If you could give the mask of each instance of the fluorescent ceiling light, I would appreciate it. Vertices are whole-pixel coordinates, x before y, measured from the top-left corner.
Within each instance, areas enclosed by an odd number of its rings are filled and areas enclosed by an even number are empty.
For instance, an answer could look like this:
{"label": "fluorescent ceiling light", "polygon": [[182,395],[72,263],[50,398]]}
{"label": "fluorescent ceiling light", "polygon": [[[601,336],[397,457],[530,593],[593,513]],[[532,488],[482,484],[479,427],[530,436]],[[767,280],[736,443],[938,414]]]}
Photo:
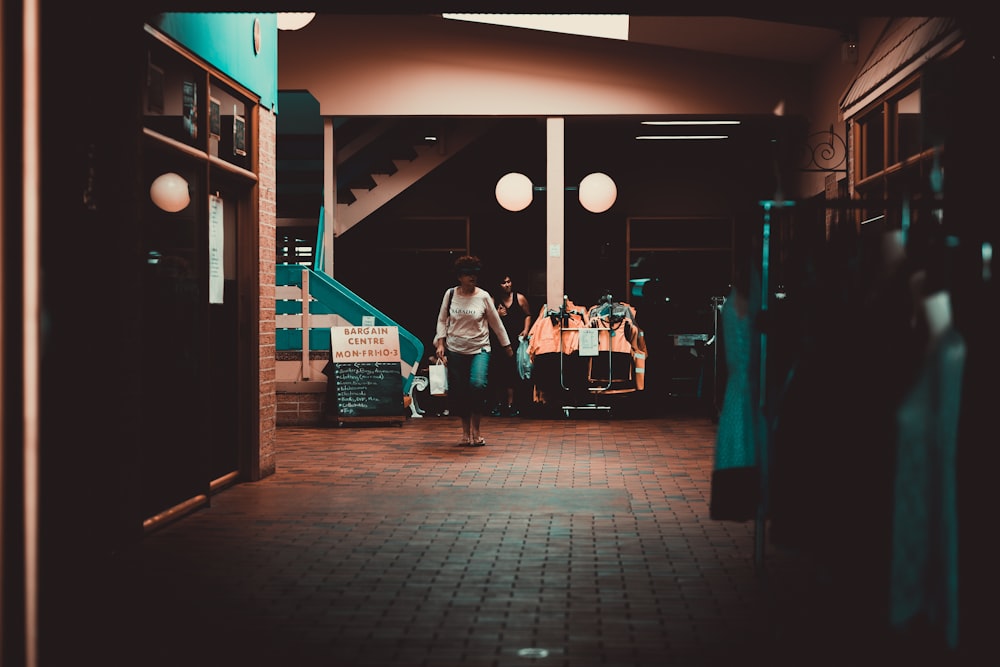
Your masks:
{"label": "fluorescent ceiling light", "polygon": [[729,139],[728,135],[640,135],[635,137],[638,140],[708,140]]}
{"label": "fluorescent ceiling light", "polygon": [[669,126],[709,125],[739,125],[741,121],[735,120],[666,120],[664,121],[642,121],[641,124],[646,125]]}
{"label": "fluorescent ceiling light", "polygon": [[459,20],[540,30],[568,34],[573,34],[623,40],[628,40],[629,16],[626,14],[498,14],[476,13],[446,13],[441,15],[447,19]]}

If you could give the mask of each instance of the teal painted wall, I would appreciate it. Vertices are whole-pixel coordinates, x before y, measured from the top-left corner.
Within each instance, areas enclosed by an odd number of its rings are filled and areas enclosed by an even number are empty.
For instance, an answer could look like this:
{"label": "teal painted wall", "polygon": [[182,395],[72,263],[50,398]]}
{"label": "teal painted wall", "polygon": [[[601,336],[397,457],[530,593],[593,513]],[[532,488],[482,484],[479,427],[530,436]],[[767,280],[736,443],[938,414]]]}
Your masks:
{"label": "teal painted wall", "polygon": [[281,103],[283,113],[277,117],[277,134],[310,135],[324,135],[324,122],[320,112],[319,102],[307,91],[280,91],[278,97]]}
{"label": "teal painted wall", "polygon": [[[278,109],[277,78],[277,15],[264,13],[163,13],[155,16],[148,23],[186,47],[232,79],[260,96],[260,105],[277,113]],[[253,26],[255,18],[260,21],[260,53],[254,53]]]}

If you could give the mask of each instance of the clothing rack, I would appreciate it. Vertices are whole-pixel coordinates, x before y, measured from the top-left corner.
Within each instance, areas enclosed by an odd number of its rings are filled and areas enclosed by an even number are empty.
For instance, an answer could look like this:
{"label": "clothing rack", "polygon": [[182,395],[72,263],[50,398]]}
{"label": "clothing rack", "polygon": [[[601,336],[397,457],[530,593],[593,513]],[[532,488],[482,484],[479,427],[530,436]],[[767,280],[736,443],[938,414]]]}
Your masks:
{"label": "clothing rack", "polygon": [[[644,389],[646,359],[647,355],[642,329],[635,324],[635,309],[627,303],[615,302],[611,294],[606,294],[592,307],[577,305],[564,294],[562,303],[556,310],[544,305],[531,329],[529,353],[539,372],[533,374],[536,403],[560,409],[567,418],[575,409],[609,413],[613,406],[606,401],[598,401],[596,397],[635,392]],[[581,340],[586,344],[580,349]]]}
{"label": "clothing rack", "polygon": [[[565,392],[571,389],[565,385],[564,368],[563,362],[565,355],[563,344],[563,333],[568,331],[599,330],[611,330],[605,327],[598,328],[586,327],[565,327],[571,316],[586,316],[585,312],[567,309],[568,295],[563,295],[563,301],[558,310],[546,310],[545,317],[557,317],[561,325],[559,340],[560,385]],[[584,405],[562,405],[561,408],[567,418],[572,410],[610,411],[610,406],[593,403]],[[612,382],[611,373],[611,346],[608,350],[609,375],[608,384],[603,390],[610,388]],[[601,391],[601,388],[591,388],[590,391]]]}
{"label": "clothing rack", "polygon": [[[759,500],[757,513],[754,522],[754,564],[758,575],[766,584],[767,572],[766,565],[767,519],[769,512],[770,488],[771,406],[768,401],[767,350],[768,337],[766,331],[758,328],[757,334],[756,365],[758,380],[756,394],[758,409],[755,417],[761,421],[757,431],[763,435],[758,439],[757,458],[759,477]],[[751,289],[751,311],[756,310],[756,317],[762,319],[766,317],[770,302],[770,269],[772,234],[772,209],[781,210],[795,202],[761,201],[763,213],[760,254],[760,280],[756,293]]]}
{"label": "clothing rack", "polygon": [[713,296],[711,299],[713,315],[713,335],[710,341],[706,345],[713,345],[712,361],[713,375],[712,394],[713,420],[717,422],[721,411],[721,403],[723,391],[720,391],[719,355],[720,341],[720,312],[726,301],[726,296]]}
{"label": "clothing rack", "polygon": [[[570,331],[583,329],[582,327],[570,328],[564,328],[569,321],[571,316],[585,316],[586,313],[582,311],[570,310],[567,308],[568,296],[564,294],[563,301],[558,310],[552,310],[550,309],[545,311],[545,317],[558,318],[561,331]],[[560,383],[563,388],[568,390],[563,381],[563,366],[560,362]],[[560,343],[559,347],[560,361],[562,361],[563,348],[562,343],[562,336],[560,335]]]}
{"label": "clothing rack", "polygon": [[[610,412],[612,406],[593,403],[582,405],[562,405],[563,414],[568,417],[571,411],[576,410],[580,410],[603,411]],[[612,350],[609,344],[608,353],[608,384],[604,387],[592,387],[588,390],[593,393],[597,393],[608,390],[612,385],[613,379],[611,371],[612,367]],[[612,329],[605,327],[575,327],[573,328],[566,328],[562,331],[581,331],[585,330],[604,331],[609,331]],[[569,388],[565,386],[562,375],[562,368],[563,352],[560,344],[560,381],[562,388],[568,392]],[[560,343],[562,339],[560,335]]]}
{"label": "clothing rack", "polygon": [[[968,455],[963,469],[955,452],[978,451],[978,434],[992,427],[992,403],[976,392],[993,388],[997,368],[996,325],[981,314],[977,298],[994,292],[991,245],[983,241],[979,258],[959,224],[943,225],[940,215],[909,219],[910,201],[899,202],[898,228],[867,221],[858,227],[855,216],[831,219],[825,214],[838,207],[830,201],[792,216],[794,202],[761,201],[763,211],[746,310],[754,323],[750,336],[750,397],[755,408],[756,467],[759,472],[759,496],[753,513],[754,570],[768,589],[767,545],[808,549],[821,564],[824,620],[829,609],[860,617],[858,628],[869,634],[883,629],[902,656],[914,648],[952,650],[985,642],[989,619],[978,612],[990,602],[980,592],[982,580],[990,571],[988,562],[959,561],[955,549],[982,551],[979,532],[985,505],[962,501],[962,484],[982,486],[989,469]],[[875,311],[913,298],[939,295],[956,296],[955,328],[965,341],[951,335],[949,356],[928,356],[922,331],[913,328],[911,308]],[[913,343],[913,350],[895,351],[900,357],[862,377],[866,361],[885,356],[857,341],[846,347],[839,329],[816,325],[803,334],[798,325],[813,323],[809,315],[831,306],[869,317],[874,334],[900,348]],[[784,271],[783,226],[816,224],[815,244],[793,248],[818,272],[814,283],[799,285],[788,312],[776,284]],[[908,468],[898,468],[900,451],[926,458],[917,461],[936,476],[931,489],[921,475],[907,481]],[[793,360],[774,354],[787,337],[809,335],[808,344]],[[881,546],[873,553],[844,548],[843,528],[850,526],[853,539]],[[835,415],[875,416],[855,419],[857,439],[844,449],[854,426],[841,427]],[[913,278],[919,271],[934,291],[912,294]],[[850,500],[825,503],[846,483],[850,485]],[[851,291],[822,289],[847,283],[843,271],[866,271],[850,277]],[[834,451],[839,459],[817,467],[815,454]],[[898,518],[932,517],[927,526],[897,522]],[[935,414],[935,424],[925,432],[918,414]],[[943,455],[946,467],[916,448]],[[896,540],[906,530],[918,531],[914,540]],[[813,435],[822,449],[802,450]],[[833,357],[820,347],[825,343],[844,356]],[[909,513],[914,502],[932,509]],[[899,497],[900,481],[914,484]],[[843,391],[865,382],[864,392]],[[968,341],[968,360],[958,343]],[[981,604],[960,603],[974,595]],[[862,516],[869,503],[879,509]],[[917,573],[913,563],[924,563],[925,570]],[[864,466],[856,465],[856,455],[863,454]],[[851,206],[870,206],[871,202],[851,202]],[[837,362],[857,363],[842,369]],[[814,529],[817,524],[841,529]]]}

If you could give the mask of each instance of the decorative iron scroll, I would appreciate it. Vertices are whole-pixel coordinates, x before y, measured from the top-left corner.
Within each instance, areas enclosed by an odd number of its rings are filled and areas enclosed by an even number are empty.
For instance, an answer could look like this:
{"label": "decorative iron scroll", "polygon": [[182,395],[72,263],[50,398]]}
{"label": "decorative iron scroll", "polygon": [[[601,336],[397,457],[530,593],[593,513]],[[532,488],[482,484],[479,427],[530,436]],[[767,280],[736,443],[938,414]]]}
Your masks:
{"label": "decorative iron scroll", "polygon": [[846,139],[834,132],[832,125],[829,130],[817,132],[808,136],[805,143],[802,147],[802,153],[799,171],[812,172],[847,172],[847,148]]}

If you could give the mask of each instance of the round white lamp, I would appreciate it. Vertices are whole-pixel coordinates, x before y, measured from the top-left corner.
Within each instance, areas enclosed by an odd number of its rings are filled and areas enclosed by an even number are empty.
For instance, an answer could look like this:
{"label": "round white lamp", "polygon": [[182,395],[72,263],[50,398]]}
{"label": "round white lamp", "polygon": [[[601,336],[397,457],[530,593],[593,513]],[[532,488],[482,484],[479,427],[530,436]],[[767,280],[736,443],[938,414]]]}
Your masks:
{"label": "round white lamp", "polygon": [[164,211],[172,213],[178,212],[187,207],[190,202],[190,195],[187,181],[177,173],[169,172],[157,177],[152,183],[150,189],[150,196],[155,205]]}
{"label": "round white lamp", "polygon": [[532,202],[533,194],[533,187],[529,178],[522,174],[514,172],[505,175],[498,180],[495,191],[497,201],[504,209],[515,212],[523,210]]}
{"label": "round white lamp", "polygon": [[617,196],[617,190],[616,185],[612,179],[604,173],[597,172],[588,175],[579,184],[579,199],[582,206],[587,210],[594,213],[601,213],[607,210],[615,203]]}
{"label": "round white lamp", "polygon": [[312,21],[315,16],[315,12],[279,12],[277,15],[277,28],[280,30],[297,30],[302,28]]}

